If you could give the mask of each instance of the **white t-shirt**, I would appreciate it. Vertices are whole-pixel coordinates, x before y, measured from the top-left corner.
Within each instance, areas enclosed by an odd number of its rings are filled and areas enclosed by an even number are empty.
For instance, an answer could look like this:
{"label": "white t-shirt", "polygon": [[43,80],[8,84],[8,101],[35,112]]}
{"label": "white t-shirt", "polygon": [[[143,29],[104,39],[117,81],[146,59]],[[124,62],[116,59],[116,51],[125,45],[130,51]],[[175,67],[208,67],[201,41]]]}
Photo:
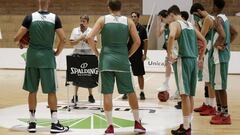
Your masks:
{"label": "white t-shirt", "polygon": [[[84,41],[80,41],[78,44],[73,47],[74,48],[74,52],[72,53],[77,54],[94,54],[94,51],[93,53],[89,45],[85,42]],[[86,31],[82,32],[80,28],[81,27],[76,27],[78,28],[74,28],[71,34],[70,40],[76,40],[82,35],[88,35],[91,31],[93,29],[88,27]],[[97,37],[94,37],[94,40],[97,41]]]}

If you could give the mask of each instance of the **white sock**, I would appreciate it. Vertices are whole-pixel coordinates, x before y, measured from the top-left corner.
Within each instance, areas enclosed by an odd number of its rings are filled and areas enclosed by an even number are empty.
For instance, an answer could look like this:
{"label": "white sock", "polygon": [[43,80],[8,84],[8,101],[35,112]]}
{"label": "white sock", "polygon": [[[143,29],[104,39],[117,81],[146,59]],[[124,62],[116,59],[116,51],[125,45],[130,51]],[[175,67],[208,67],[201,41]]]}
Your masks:
{"label": "white sock", "polygon": [[51,117],[51,122],[56,124],[57,122],[58,124],[57,112],[52,112]]}
{"label": "white sock", "polygon": [[185,130],[186,128],[186,130],[190,128],[190,118],[189,117],[191,116],[184,116],[183,119],[183,126]]}
{"label": "white sock", "polygon": [[208,105],[209,105],[209,98],[206,97],[205,100],[205,104]]}
{"label": "white sock", "polygon": [[189,118],[189,122],[192,123],[193,119],[193,113],[190,113]]}
{"label": "white sock", "polygon": [[168,86],[170,78],[171,77],[165,77],[164,85],[165,84],[167,86]]}
{"label": "white sock", "polygon": [[214,107],[215,107],[215,98],[209,98],[209,106]]}
{"label": "white sock", "polygon": [[144,92],[144,89],[140,89],[140,92]]}
{"label": "white sock", "polygon": [[36,122],[35,113],[36,112],[30,112],[30,120],[28,121],[32,122]]}
{"label": "white sock", "polygon": [[135,121],[140,122],[139,115],[139,110],[135,109],[137,110],[132,110],[133,116]]}
{"label": "white sock", "polygon": [[112,111],[105,111],[105,116],[107,120],[108,124],[108,125],[112,125],[113,121],[112,123]]}

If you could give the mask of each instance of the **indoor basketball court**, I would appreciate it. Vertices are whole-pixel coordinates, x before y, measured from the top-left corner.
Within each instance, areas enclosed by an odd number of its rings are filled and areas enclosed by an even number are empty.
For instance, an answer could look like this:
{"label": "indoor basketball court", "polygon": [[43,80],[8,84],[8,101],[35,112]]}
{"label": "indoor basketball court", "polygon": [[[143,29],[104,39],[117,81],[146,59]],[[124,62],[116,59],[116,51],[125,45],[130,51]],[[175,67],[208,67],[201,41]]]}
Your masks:
{"label": "indoor basketball court", "polygon": [[[83,54],[76,56],[73,55],[76,48],[74,47],[73,29],[82,25],[82,19],[89,20],[88,26],[92,28],[99,17],[108,14],[107,4],[108,0],[91,0],[87,1],[79,0],[60,0],[52,2],[49,6],[49,11],[57,14],[61,20],[63,30],[65,31],[66,41],[64,49],[56,58],[56,70],[55,74],[56,84],[57,106],[58,120],[62,125],[70,127],[68,132],[58,133],[65,135],[103,135],[106,130],[109,126],[109,120],[104,111],[104,97],[101,93],[102,85],[103,80],[101,74],[95,55]],[[125,77],[126,80],[131,80],[133,86],[136,93],[139,106],[139,115],[140,123],[146,130],[145,135],[171,135],[172,130],[178,128],[180,124],[184,123],[183,113],[181,108],[176,108],[182,98],[175,99],[177,87],[173,70],[169,82],[169,88],[163,91],[167,92],[159,94],[161,88],[165,81],[165,58],[168,54],[163,50],[164,36],[156,36],[159,23],[158,13],[163,9],[168,10],[174,3],[179,7],[181,11],[186,11],[190,14],[188,21],[194,23],[194,18],[190,13],[191,6],[195,3],[199,3],[203,5],[207,12],[211,13],[214,0],[187,0],[183,2],[175,0],[171,1],[165,0],[120,0],[122,3],[122,9],[121,14],[125,16],[132,17],[131,12],[135,12],[140,13],[139,23],[143,25],[146,30],[148,42],[147,53],[144,63],[145,70],[144,81],[144,93],[146,99],[142,99],[137,76],[133,76],[129,78]],[[21,25],[26,15],[38,10],[38,1],[26,0],[15,0],[10,2],[7,0],[0,0],[0,87],[0,135],[24,135],[29,134],[29,119],[28,92],[22,89],[24,82],[27,53],[27,47],[20,46],[12,41]],[[238,60],[240,57],[240,23],[239,12],[240,0],[225,0],[226,3],[223,11],[238,33],[237,37],[231,44],[231,58],[229,62],[227,89],[228,112],[231,117],[231,124],[219,125],[210,124],[211,116],[202,116],[197,112],[193,112],[193,119],[190,125],[191,132],[190,135],[240,135],[240,113],[239,91],[240,71],[240,65]],[[112,125],[114,128],[114,135],[132,135],[139,134],[133,132],[136,122],[132,116],[133,112],[127,99],[123,99],[123,94],[118,94],[118,86],[114,83],[114,91],[112,97],[113,104],[112,109]],[[36,133],[32,133],[39,135],[50,134],[50,130],[52,123],[48,102],[48,95],[42,93],[42,88],[40,82],[37,97],[36,120]],[[198,81],[196,85],[196,95],[194,98],[194,108],[201,106],[205,102],[204,95],[205,81]],[[92,88],[92,95],[94,98],[94,102],[89,100],[90,93],[85,86],[79,86],[77,94],[78,98],[76,102],[74,96],[76,87],[75,80],[82,79],[84,83],[88,83],[92,81],[98,85]],[[102,46],[101,35],[97,35],[96,45],[100,50]],[[29,35],[25,35],[19,42],[29,44],[29,39]],[[62,41],[56,35],[53,42],[56,44]],[[90,44],[90,43],[85,40],[83,41]],[[55,44],[53,48],[57,48]]]}

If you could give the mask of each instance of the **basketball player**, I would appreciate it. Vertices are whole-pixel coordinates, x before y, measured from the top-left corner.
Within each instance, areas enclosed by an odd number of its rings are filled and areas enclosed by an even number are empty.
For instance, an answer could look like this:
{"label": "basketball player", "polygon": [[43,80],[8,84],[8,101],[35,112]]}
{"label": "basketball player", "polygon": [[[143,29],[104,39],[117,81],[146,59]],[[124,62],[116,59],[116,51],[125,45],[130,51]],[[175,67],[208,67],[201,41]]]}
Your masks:
{"label": "basketball player", "polygon": [[196,112],[200,112],[200,115],[204,116],[215,115],[216,111],[215,104],[215,92],[212,88],[211,84],[210,83],[209,58],[209,52],[213,44],[213,37],[215,32],[214,29],[214,22],[215,18],[208,13],[200,3],[194,3],[191,8],[190,13],[196,16],[202,20],[202,24],[198,23],[197,24],[201,25],[200,31],[201,29],[201,34],[206,38],[207,42],[207,46],[206,51],[204,56],[203,73],[203,80],[205,81],[206,91],[207,94],[205,94],[205,103],[203,103],[203,105],[198,108],[195,108],[194,111]]}
{"label": "basketball player", "polygon": [[[181,17],[186,21],[188,21],[189,17],[189,15],[187,11],[181,11]],[[174,107],[177,109],[182,109],[182,102],[180,101],[178,101],[176,105]],[[178,94],[176,95],[179,95],[178,91],[174,92]]]}
{"label": "basketball player", "polygon": [[[193,26],[190,22],[183,20],[179,7],[174,5],[168,9],[168,15],[174,22],[171,23],[169,27],[170,31],[168,43],[168,53],[169,63],[173,63],[173,67],[177,84],[177,87],[179,91],[182,101],[183,123],[177,130],[171,130],[172,134],[177,135],[191,135],[191,127],[190,127],[192,119],[193,103],[194,105],[193,97],[195,94],[197,78],[197,68],[198,62],[203,62],[203,55],[199,56],[199,60],[197,60],[198,56],[198,51],[197,38],[206,44],[206,41],[199,31],[195,30]],[[173,57],[173,45],[175,38],[178,42],[178,57]]]}
{"label": "basketball player", "polygon": [[[114,129],[112,121],[112,95],[114,87],[115,79],[117,84],[118,90],[120,94],[128,94],[129,103],[131,107],[135,122],[134,131],[138,133],[145,133],[146,129],[142,127],[139,117],[139,110],[137,98],[136,94],[135,94],[132,82],[132,78],[130,70],[130,64],[128,58],[133,55],[140,45],[140,39],[136,29],[136,27],[133,21],[124,16],[121,16],[121,5],[122,5],[120,0],[108,0],[108,3],[107,3],[110,14],[100,17],[95,24],[92,31],[87,37],[87,39],[95,53],[99,58],[100,83],[101,92],[104,94],[104,110],[108,125],[109,125],[104,134],[114,134]],[[101,33],[102,43],[102,47],[100,55],[94,43],[93,37],[95,37],[99,33]],[[130,50],[128,51],[127,45],[130,34],[133,41],[133,44]]]}
{"label": "basketball player", "polygon": [[[80,17],[80,27],[78,27],[74,28],[71,34],[70,41],[71,45],[75,46],[74,47],[73,56],[84,55],[95,55],[94,53],[86,42],[85,40],[86,35],[89,34],[92,29],[89,26],[89,16],[85,15],[84,15]],[[75,87],[75,94],[72,99],[72,103],[74,103],[78,102],[78,89],[79,87],[88,88],[89,95],[88,100],[91,103],[95,103],[95,100],[92,94],[92,88],[93,88],[97,86],[97,83],[90,82],[88,83],[84,82],[84,83],[79,80],[77,80],[73,82],[73,84]],[[97,37],[94,38],[96,44],[97,41]]]}
{"label": "basketball player", "polygon": [[[135,24],[141,41],[140,47],[137,50],[129,59],[131,63],[131,67],[132,69],[133,75],[138,77],[138,82],[140,90],[140,100],[145,100],[144,87],[144,76],[143,76],[145,73],[144,65],[144,61],[146,60],[148,44],[147,33],[145,28],[139,23],[139,19],[140,15],[138,12],[132,12],[131,15],[131,17]],[[132,43],[132,39],[130,38],[128,45],[128,49],[130,50]],[[123,99],[127,99],[127,94],[123,94],[125,95],[121,98]],[[143,49],[144,51],[144,52],[142,51]]]}
{"label": "basketball player", "polygon": [[217,32],[218,37],[217,38],[216,42],[215,42],[211,53],[211,62],[212,74],[211,81],[216,94],[217,110],[217,115],[213,116],[210,122],[211,124],[222,125],[227,124],[231,124],[231,118],[228,112],[227,92],[226,91],[227,87],[228,73],[228,68],[230,57],[230,45],[237,35],[237,32],[230,23],[228,19],[224,13],[222,13],[223,10],[225,5],[225,1],[223,0],[214,0],[214,5],[213,9],[214,15],[216,15],[215,27],[214,27]]}
{"label": "basketball player", "polygon": [[[50,133],[58,133],[67,132],[69,129],[69,127],[66,127],[59,123],[57,116],[57,100],[56,93],[57,87],[55,74],[56,64],[55,57],[59,55],[62,51],[64,47],[65,39],[65,35],[62,26],[61,22],[58,16],[52,13],[48,12],[48,7],[51,0],[38,0],[39,4],[39,10],[35,12],[30,15],[26,16],[21,26],[16,35],[14,41],[19,42],[22,37],[29,31],[30,40],[30,44],[27,52],[27,56],[25,72],[25,77],[23,87],[23,89],[29,92],[28,101],[30,116],[28,130],[31,134],[32,133],[36,132],[36,120],[35,115],[37,103],[37,94],[39,82],[41,80],[41,84],[43,93],[48,94],[48,104],[50,109],[51,115],[51,128]],[[56,50],[57,51],[53,50],[53,46],[55,33],[56,32],[60,40]]]}
{"label": "basketball player", "polygon": [[[159,22],[165,23],[164,24],[162,27],[161,24],[158,24],[159,29],[160,29],[157,34],[158,34],[158,37],[161,37],[162,34],[164,34],[164,40],[163,49],[166,50],[167,50],[167,44],[169,33],[169,24],[171,23],[168,18],[168,15],[167,10],[161,10],[158,15],[160,20]],[[171,64],[167,63],[168,59],[166,56],[165,61],[165,80],[161,87],[160,87],[159,91],[163,91],[170,90],[169,86],[169,82],[171,74]]]}

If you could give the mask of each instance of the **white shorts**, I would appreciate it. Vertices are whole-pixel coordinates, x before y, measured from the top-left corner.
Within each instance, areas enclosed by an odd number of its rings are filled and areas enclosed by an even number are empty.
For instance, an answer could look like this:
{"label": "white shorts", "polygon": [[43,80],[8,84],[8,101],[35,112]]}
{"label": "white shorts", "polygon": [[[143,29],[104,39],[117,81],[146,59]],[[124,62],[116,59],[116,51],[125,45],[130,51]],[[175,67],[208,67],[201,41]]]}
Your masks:
{"label": "white shorts", "polygon": [[206,82],[210,82],[209,66],[209,57],[208,53],[204,55],[203,71],[203,81]]}

